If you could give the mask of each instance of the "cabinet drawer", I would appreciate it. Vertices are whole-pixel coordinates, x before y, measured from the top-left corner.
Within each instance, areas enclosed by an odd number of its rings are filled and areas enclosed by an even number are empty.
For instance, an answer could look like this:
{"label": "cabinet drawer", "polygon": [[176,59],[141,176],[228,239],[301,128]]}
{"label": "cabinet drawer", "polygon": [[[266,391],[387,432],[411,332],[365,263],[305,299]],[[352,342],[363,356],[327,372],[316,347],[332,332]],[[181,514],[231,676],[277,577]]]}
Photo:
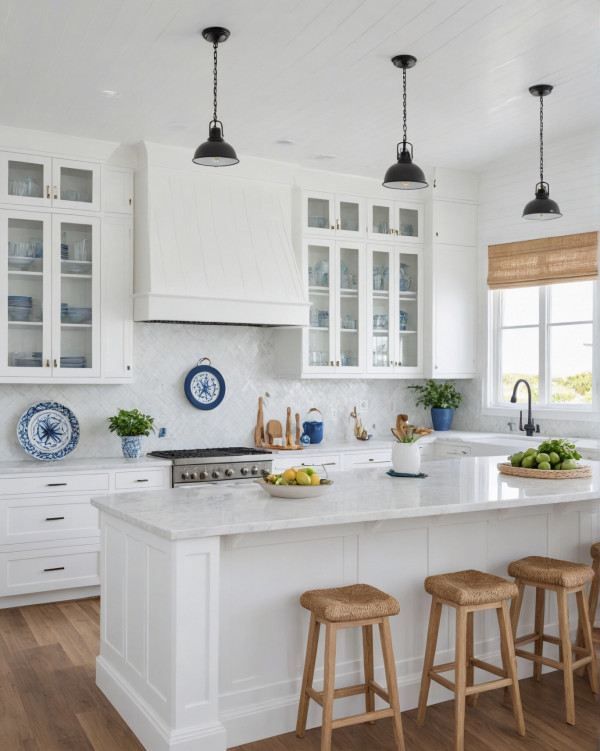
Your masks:
{"label": "cabinet drawer", "polygon": [[391,456],[391,448],[390,450],[367,452],[363,452],[355,454],[351,453],[342,455],[342,471],[351,470],[357,468],[384,467],[392,467]]}
{"label": "cabinet drawer", "polygon": [[43,493],[47,495],[68,492],[109,490],[109,473],[96,473],[94,474],[67,474],[63,475],[55,474],[43,475],[6,477],[0,480],[0,494],[5,495]]}
{"label": "cabinet drawer", "polygon": [[448,445],[444,446],[440,444],[435,446],[435,455],[437,459],[465,456],[471,456],[471,448],[468,446],[456,446]]}
{"label": "cabinet drawer", "polygon": [[315,455],[298,457],[297,455],[293,456],[277,456],[273,461],[273,473],[279,473],[292,466],[297,467],[301,466],[314,467],[318,472],[319,466],[325,466],[326,472],[335,472],[340,470],[340,459],[339,455]]}
{"label": "cabinet drawer", "polygon": [[99,546],[77,546],[56,550],[42,550],[6,553],[0,554],[0,596],[9,595],[95,585],[100,584],[99,569]]}
{"label": "cabinet drawer", "polygon": [[80,537],[91,537],[99,535],[98,512],[89,502],[88,496],[69,498],[60,502],[38,499],[5,500],[0,507],[0,544],[14,544],[42,540],[56,540]]}
{"label": "cabinet drawer", "polygon": [[166,477],[171,468],[167,468],[167,471],[160,469],[153,469],[126,471],[117,471],[115,474],[115,490],[142,490],[146,488],[158,488],[167,487],[171,484]]}

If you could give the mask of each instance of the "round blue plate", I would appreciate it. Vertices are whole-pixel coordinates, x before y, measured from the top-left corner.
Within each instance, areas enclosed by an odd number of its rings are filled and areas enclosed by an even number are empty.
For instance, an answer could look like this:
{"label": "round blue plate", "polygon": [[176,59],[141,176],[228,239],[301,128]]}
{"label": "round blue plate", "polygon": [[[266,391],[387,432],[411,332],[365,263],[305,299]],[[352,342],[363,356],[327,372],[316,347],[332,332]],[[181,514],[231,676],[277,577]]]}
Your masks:
{"label": "round blue plate", "polygon": [[28,454],[37,459],[51,461],[60,459],[72,452],[77,445],[79,438],[80,430],[78,421],[74,414],[65,406],[55,402],[41,402],[30,407],[21,417],[17,426],[17,436],[23,448]]}
{"label": "round blue plate", "polygon": [[192,369],[188,374],[185,381],[185,394],[191,404],[197,408],[205,410],[213,409],[221,403],[225,395],[225,383],[221,373],[210,365],[202,365],[202,362],[208,358],[204,358],[198,362],[198,366]]}

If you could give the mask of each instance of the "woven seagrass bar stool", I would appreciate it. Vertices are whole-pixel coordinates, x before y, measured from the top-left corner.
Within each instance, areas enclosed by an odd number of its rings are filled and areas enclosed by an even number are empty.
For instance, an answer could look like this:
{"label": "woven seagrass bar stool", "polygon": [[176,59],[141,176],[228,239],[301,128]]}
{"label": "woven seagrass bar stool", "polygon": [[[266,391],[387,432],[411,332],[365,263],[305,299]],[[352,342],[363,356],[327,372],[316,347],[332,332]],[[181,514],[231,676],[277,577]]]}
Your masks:
{"label": "woven seagrass bar stool", "polygon": [[600,541],[591,545],[590,554],[593,560],[592,569],[594,573],[594,577],[591,584],[589,596],[589,612],[590,624],[593,629],[594,626],[600,589]]}
{"label": "woven seagrass bar stool", "polygon": [[[296,736],[304,737],[306,727],[309,699],[316,701],[322,708],[321,751],[330,751],[332,730],[344,726],[373,721],[380,718],[392,717],[394,735],[397,751],[404,751],[404,747],[395,666],[389,622],[389,617],[399,613],[400,607],[395,598],[373,587],[362,583],[338,588],[307,591],[301,595],[300,604],[311,612],[311,616],[303,678],[299,705]],[[336,640],[338,630],[362,626],[363,652],[365,683],[338,689],[334,688],[335,674]],[[332,716],[334,699],[351,696],[365,694],[365,712],[334,720]],[[387,692],[374,681],[373,640],[373,627],[378,623],[387,685]],[[324,683],[323,692],[317,692],[312,688],[320,628],[322,624],[325,628]],[[391,706],[375,711],[375,693]]]}
{"label": "woven seagrass bar stool", "polygon": [[[497,576],[475,570],[467,570],[427,577],[424,584],[426,591],[432,595],[432,599],[417,717],[419,727],[424,724],[431,679],[455,693],[455,751],[464,751],[465,704],[475,705],[480,692],[503,687],[510,687],[513,700],[513,711],[518,733],[523,736],[525,731],[507,601],[517,595],[517,588],[512,582]],[[499,626],[502,669],[474,657],[473,620],[474,611],[496,609]],[[443,604],[456,609],[456,624],[455,662],[433,665]],[[474,668],[479,668],[496,675],[498,679],[474,685]],[[454,683],[439,674],[454,669]]]}
{"label": "woven seagrass bar stool", "polygon": [[[566,709],[566,723],[575,726],[573,671],[586,665],[593,694],[598,692],[596,657],[593,646],[585,586],[595,576],[592,568],[587,565],[539,556],[531,556],[509,563],[508,574],[514,577],[519,591],[511,606],[511,623],[516,649],[516,656],[534,661],[534,678],[539,682],[543,664],[563,671]],[[534,627],[534,633],[515,638],[525,586],[535,587],[536,593]],[[545,595],[546,590],[555,592],[557,597],[559,634],[558,638],[544,633]],[[582,645],[576,645],[571,642],[568,606],[568,594],[576,594]],[[544,642],[560,646],[559,661],[543,656]],[[534,641],[534,653],[518,648]]]}

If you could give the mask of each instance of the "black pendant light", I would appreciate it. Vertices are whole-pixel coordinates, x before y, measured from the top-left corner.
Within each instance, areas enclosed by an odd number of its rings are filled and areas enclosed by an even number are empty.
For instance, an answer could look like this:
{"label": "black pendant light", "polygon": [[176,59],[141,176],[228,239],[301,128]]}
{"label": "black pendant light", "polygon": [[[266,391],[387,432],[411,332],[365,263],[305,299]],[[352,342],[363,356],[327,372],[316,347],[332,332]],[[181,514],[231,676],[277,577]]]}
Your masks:
{"label": "black pendant light", "polygon": [[412,162],[412,144],[407,141],[406,104],[406,69],[414,67],[417,61],[413,55],[398,55],[392,58],[392,63],[403,71],[403,142],[397,144],[397,162],[388,169],[384,177],[383,186],[388,188],[404,190],[412,190],[424,188],[428,186],[423,172],[417,165]]}
{"label": "black pendant light", "polygon": [[536,187],[536,191],[535,198],[526,205],[523,212],[523,218],[529,220],[549,220],[558,218],[562,216],[559,208],[556,202],[549,198],[549,184],[543,180],[543,98],[552,92],[553,86],[546,84],[541,84],[529,87],[529,93],[540,98],[540,180]]}
{"label": "black pendant light", "polygon": [[205,166],[222,167],[237,164],[239,160],[233,147],[226,142],[223,137],[224,131],[222,123],[217,119],[217,52],[219,43],[225,42],[230,36],[229,30],[221,27],[212,27],[204,29],[201,33],[204,39],[213,44],[214,56],[213,76],[214,80],[213,91],[213,118],[209,124],[209,138],[196,149],[193,159],[194,163]]}

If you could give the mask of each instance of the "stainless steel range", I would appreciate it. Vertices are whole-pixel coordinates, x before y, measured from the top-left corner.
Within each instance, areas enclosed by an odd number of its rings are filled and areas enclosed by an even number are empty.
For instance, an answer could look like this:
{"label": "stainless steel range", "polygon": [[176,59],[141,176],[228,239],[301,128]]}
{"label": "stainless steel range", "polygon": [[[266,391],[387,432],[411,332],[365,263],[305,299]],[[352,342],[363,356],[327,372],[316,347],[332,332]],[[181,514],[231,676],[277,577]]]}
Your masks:
{"label": "stainless steel range", "polygon": [[148,455],[173,460],[172,477],[172,486],[176,487],[185,485],[203,483],[211,483],[223,481],[240,482],[256,479],[270,474],[272,467],[272,452],[257,448],[235,447],[221,448],[165,451],[152,451]]}

